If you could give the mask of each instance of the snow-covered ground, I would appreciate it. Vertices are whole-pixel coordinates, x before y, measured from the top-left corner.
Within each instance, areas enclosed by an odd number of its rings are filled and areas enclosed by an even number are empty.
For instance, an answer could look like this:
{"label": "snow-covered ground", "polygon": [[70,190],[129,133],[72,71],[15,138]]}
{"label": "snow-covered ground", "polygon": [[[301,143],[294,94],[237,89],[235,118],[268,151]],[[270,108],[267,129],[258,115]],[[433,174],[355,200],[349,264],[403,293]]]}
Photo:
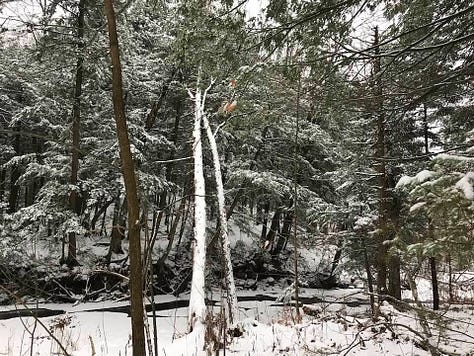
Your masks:
{"label": "snow-covered ground", "polygon": [[[294,308],[269,300],[239,302],[240,324],[243,334],[226,346],[226,354],[239,355],[311,355],[318,354],[365,355],[430,355],[429,351],[422,349],[423,339],[427,337],[419,324],[419,316],[415,311],[400,312],[388,304],[381,306],[382,317],[374,323],[367,317],[369,305],[364,291],[359,289],[337,289],[331,290],[303,289],[301,295],[307,302],[311,297],[319,302],[306,305],[302,322],[296,324]],[[90,311],[105,308],[126,305],[126,302],[106,302],[75,304],[41,304],[43,308],[66,310],[67,314],[39,319],[63,345],[71,355],[131,355],[130,320],[126,313],[105,311]],[[426,339],[433,345],[453,354],[470,355],[474,354],[474,307],[470,305],[455,305],[434,314],[430,312],[425,313],[432,336]],[[59,350],[57,345],[43,328],[30,317],[0,320],[0,355],[56,355]],[[160,355],[205,355],[198,345],[202,343],[197,332],[186,336],[187,307],[157,312],[157,330]],[[267,292],[261,291],[241,291],[240,297],[249,297],[263,294],[268,297],[275,297],[283,291]],[[158,296],[156,302],[163,302],[175,300],[173,296]],[[0,310],[13,310],[15,306],[7,306]],[[216,313],[221,307],[217,304],[213,309]],[[149,323],[152,330],[153,321],[150,316]],[[218,299],[214,293],[213,299]]]}

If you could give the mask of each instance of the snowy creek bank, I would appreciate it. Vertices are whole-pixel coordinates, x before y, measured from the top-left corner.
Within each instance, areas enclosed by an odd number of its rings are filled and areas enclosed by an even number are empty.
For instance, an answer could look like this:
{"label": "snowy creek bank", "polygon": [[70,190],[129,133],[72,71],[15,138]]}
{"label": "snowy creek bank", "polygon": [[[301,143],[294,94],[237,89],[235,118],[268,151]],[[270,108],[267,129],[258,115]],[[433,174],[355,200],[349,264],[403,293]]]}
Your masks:
{"label": "snowy creek bank", "polygon": [[[360,291],[352,289],[336,289],[331,291],[325,290],[303,289],[299,299],[301,307],[306,304],[327,305],[332,304],[349,307],[369,307],[369,302]],[[67,304],[45,304],[40,307],[23,305],[11,306],[6,306],[0,309],[0,320],[3,320],[20,317],[36,317],[38,318],[56,316],[68,312]],[[290,296],[285,296],[285,290],[280,293],[270,293],[266,294],[261,292],[256,293],[249,292],[237,297],[240,309],[245,310],[252,309],[252,302],[269,302],[265,304],[270,307],[282,308],[290,305],[294,306],[294,301],[284,299]],[[116,303],[109,303],[105,306],[97,307],[102,302],[92,303],[76,303],[73,312],[107,312],[126,313],[129,317],[130,313],[130,306],[124,302]],[[176,298],[172,296],[157,296],[154,304],[148,303],[145,306],[147,312],[172,310],[180,308],[185,308],[189,306],[189,298]],[[206,305],[210,307],[220,307],[221,303],[221,299],[215,298],[206,298]],[[175,298],[174,300],[160,300],[164,298],[166,299]],[[342,299],[334,297],[343,295]],[[80,309],[82,304],[85,309]]]}
{"label": "snowy creek bank", "polygon": [[[270,291],[239,291],[239,318],[242,335],[232,338],[226,348],[226,355],[307,355],[328,353],[345,355],[430,355],[421,344],[421,339],[407,328],[417,329],[417,313],[400,312],[387,303],[381,310],[384,316],[375,323],[369,319],[367,296],[362,289],[301,289],[301,301],[307,309],[300,324],[294,322],[294,309],[281,301],[285,296],[285,290],[277,288]],[[66,347],[71,356],[104,355],[131,355],[130,319],[127,315],[129,302],[103,301],[71,304],[39,304],[37,307],[55,312],[66,312],[62,315],[46,316],[39,318]],[[155,296],[159,355],[196,356],[205,354],[197,346],[194,334],[186,334],[188,296],[177,298],[171,295]],[[33,317],[16,317],[0,321],[0,354],[11,355],[20,355],[31,349],[38,355],[58,355],[56,346],[44,329],[36,325]],[[458,309],[451,308],[442,312],[451,322],[439,333],[436,319],[430,319],[430,327],[433,333],[433,343],[440,339],[440,347],[460,355],[470,355],[473,326],[473,310],[460,305]],[[217,314],[221,308],[221,296],[216,289],[209,293],[210,311]],[[2,312],[16,311],[15,306],[5,306],[0,308]],[[149,311],[148,320],[152,326],[152,317]],[[25,307],[17,306],[21,311]]]}

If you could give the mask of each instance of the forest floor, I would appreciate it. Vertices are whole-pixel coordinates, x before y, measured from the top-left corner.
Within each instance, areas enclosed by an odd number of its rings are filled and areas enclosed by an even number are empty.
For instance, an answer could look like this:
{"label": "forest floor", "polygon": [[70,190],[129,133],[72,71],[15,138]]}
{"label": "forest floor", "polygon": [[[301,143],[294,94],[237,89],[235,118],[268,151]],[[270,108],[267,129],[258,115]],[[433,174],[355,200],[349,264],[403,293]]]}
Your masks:
{"label": "forest floor", "polygon": [[[370,310],[367,294],[361,288],[334,289],[328,290],[302,288],[301,293],[303,305],[301,322],[296,322],[295,308],[285,303],[285,292],[279,285],[266,290],[244,291],[239,292],[239,326],[243,334],[228,341],[225,354],[252,355],[429,355],[428,344],[446,354],[474,355],[474,306],[470,304],[443,305],[441,310],[435,313],[426,308],[419,310],[414,306],[401,312],[388,303],[381,306],[381,317],[375,321],[369,318]],[[0,355],[52,355],[61,354],[58,345],[52,338],[50,332],[62,344],[70,355],[131,355],[130,320],[124,309],[128,301],[99,301],[73,304],[28,304],[29,309],[37,307],[64,312],[60,315],[38,318],[42,325],[32,317],[18,317],[0,320]],[[199,346],[202,340],[196,339],[196,332],[186,335],[187,307],[158,310],[156,317],[159,355],[175,356],[204,355]],[[164,305],[169,302],[186,301],[187,295],[177,297],[166,295],[154,297],[157,304]],[[208,296],[217,302],[210,310],[216,316],[220,309],[218,290]],[[26,308],[18,305],[0,307],[0,313]],[[422,287],[419,292],[421,297],[430,295]],[[153,319],[149,312],[150,329],[153,334]],[[425,319],[428,330],[419,323]]]}

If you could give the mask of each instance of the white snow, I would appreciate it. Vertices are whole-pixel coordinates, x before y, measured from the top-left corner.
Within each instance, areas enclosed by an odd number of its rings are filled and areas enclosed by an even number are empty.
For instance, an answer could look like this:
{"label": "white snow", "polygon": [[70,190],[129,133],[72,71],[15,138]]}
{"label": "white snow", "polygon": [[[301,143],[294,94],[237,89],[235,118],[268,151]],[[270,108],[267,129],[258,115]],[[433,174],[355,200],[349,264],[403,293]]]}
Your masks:
{"label": "white snow", "polygon": [[422,183],[430,179],[436,175],[436,172],[427,170],[423,170],[416,175],[414,177],[405,175],[401,177],[397,183],[395,188],[400,188],[407,185],[418,183]]}
{"label": "white snow", "polygon": [[473,187],[474,183],[474,172],[470,172],[466,173],[455,185],[455,187],[463,192],[466,198],[470,200],[474,200],[474,191]]}
{"label": "white snow", "polygon": [[[289,306],[281,306],[272,301],[251,301],[239,303],[240,323],[244,335],[230,339],[226,347],[226,355],[302,355],[327,353],[354,355],[430,355],[427,351],[416,346],[420,341],[419,337],[409,331],[407,327],[420,331],[416,313],[398,311],[389,304],[384,304],[381,309],[385,316],[374,324],[368,317],[368,296],[361,289],[345,289],[323,290],[302,288],[301,295],[305,297],[316,297],[323,301],[306,306],[312,315],[305,314],[301,323],[294,324],[294,309]],[[66,309],[68,314],[40,319],[48,327],[58,325],[58,321],[71,319],[63,328],[53,328],[55,336],[63,342],[70,354],[76,356],[90,356],[94,347],[96,356],[117,355],[131,355],[130,320],[125,313],[92,311],[87,310],[122,305],[126,303],[103,302],[80,304],[76,306],[44,304],[39,307]],[[158,312],[158,356],[192,356],[205,355],[203,348],[203,324],[197,323],[192,333],[187,334],[187,314],[186,307]],[[27,354],[52,356],[59,350],[43,328],[37,325],[32,342],[29,332],[33,330],[34,322],[32,318],[0,320],[0,354],[13,356]],[[443,316],[448,323],[441,335],[436,318],[430,319],[430,327],[435,338],[441,337],[439,346],[448,351],[466,355],[473,351],[474,312],[468,305],[441,311],[438,315]],[[428,279],[417,278],[420,300],[429,301],[431,297],[430,283]],[[253,295],[266,292],[243,291],[238,295]],[[345,301],[360,302],[360,307],[345,305]],[[169,296],[158,296],[157,301],[171,300]],[[387,320],[398,326],[387,328]],[[213,312],[219,311],[221,306],[215,305]],[[440,282],[447,276],[440,274]],[[411,298],[410,294],[403,293],[405,297]],[[11,310],[12,306],[0,308]],[[281,290],[271,295],[280,294]]]}
{"label": "white snow", "polygon": [[218,201],[220,232],[225,263],[225,277],[228,290],[228,314],[229,321],[232,325],[238,315],[236,289],[233,271],[230,242],[228,231],[224,190],[218,151],[216,141],[211,129],[205,113],[202,117],[203,122],[207,135],[213,157],[214,171]]}
{"label": "white snow", "polygon": [[203,166],[201,131],[201,121],[204,114],[204,109],[201,96],[201,91],[198,87],[194,98],[195,102],[195,112],[193,136],[194,140],[193,156],[194,156],[194,232],[193,271],[192,275],[189,314],[190,329],[195,328],[197,324],[204,322],[206,316],[205,293],[205,273],[206,251],[206,213],[205,190],[205,184]]}
{"label": "white snow", "polygon": [[410,207],[409,212],[413,212],[417,210],[418,210],[425,205],[426,205],[426,202],[419,202],[415,204]]}

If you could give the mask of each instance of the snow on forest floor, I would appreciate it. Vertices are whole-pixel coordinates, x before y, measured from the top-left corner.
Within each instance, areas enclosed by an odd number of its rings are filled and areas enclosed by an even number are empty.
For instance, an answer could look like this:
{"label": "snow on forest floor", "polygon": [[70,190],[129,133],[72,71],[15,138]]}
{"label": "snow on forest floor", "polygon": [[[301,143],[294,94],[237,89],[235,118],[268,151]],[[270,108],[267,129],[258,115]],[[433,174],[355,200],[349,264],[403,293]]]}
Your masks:
{"label": "snow on forest floor", "polygon": [[[419,316],[414,311],[400,312],[387,303],[381,307],[382,317],[375,323],[368,319],[368,298],[361,289],[336,289],[332,290],[302,289],[302,298],[317,298],[321,301],[303,308],[312,315],[304,314],[302,323],[294,323],[294,309],[269,300],[239,302],[239,318],[243,336],[234,338],[226,350],[227,355],[310,355],[332,354],[349,355],[430,355],[428,351],[422,348],[424,333],[419,324]],[[71,355],[79,356],[94,355],[131,355],[130,320],[126,313],[105,311],[89,311],[95,309],[126,305],[126,302],[106,302],[75,304],[39,304],[43,308],[64,310],[68,313],[59,316],[40,318],[41,322],[54,333],[55,337],[63,344]],[[454,305],[435,314],[429,312],[427,319],[429,328],[432,334],[428,342],[446,352],[463,355],[474,355],[474,307],[470,305]],[[30,317],[0,320],[0,355],[58,355],[58,347],[45,330]],[[157,312],[157,329],[160,355],[172,356],[205,355],[198,349],[199,341],[195,333],[186,336],[187,307]],[[238,295],[250,297],[258,295],[275,296],[282,292],[277,290],[272,292],[264,291],[243,291]],[[177,300],[172,296],[157,296],[156,303]],[[1,307],[2,311],[15,309],[15,306]],[[219,311],[220,307],[216,305],[213,312]],[[152,328],[152,318],[148,319]]]}

